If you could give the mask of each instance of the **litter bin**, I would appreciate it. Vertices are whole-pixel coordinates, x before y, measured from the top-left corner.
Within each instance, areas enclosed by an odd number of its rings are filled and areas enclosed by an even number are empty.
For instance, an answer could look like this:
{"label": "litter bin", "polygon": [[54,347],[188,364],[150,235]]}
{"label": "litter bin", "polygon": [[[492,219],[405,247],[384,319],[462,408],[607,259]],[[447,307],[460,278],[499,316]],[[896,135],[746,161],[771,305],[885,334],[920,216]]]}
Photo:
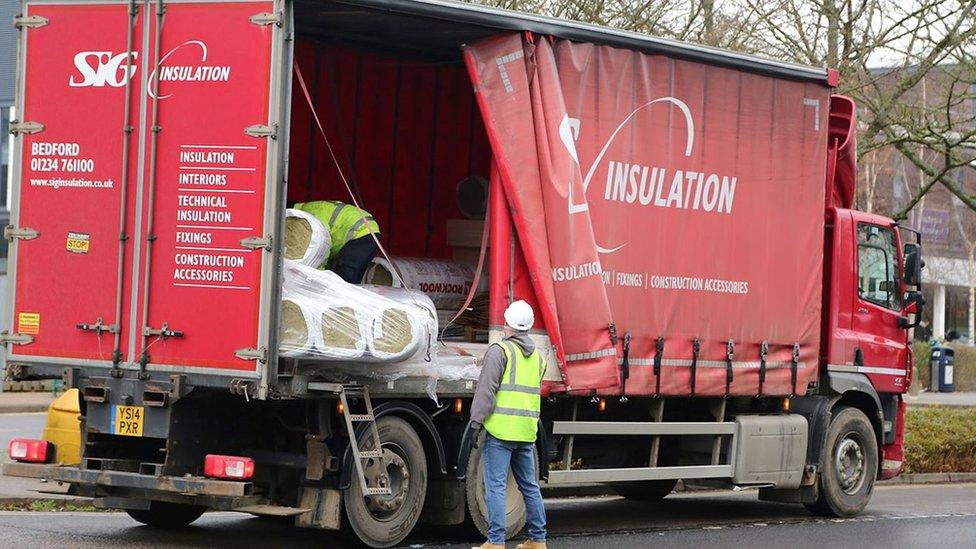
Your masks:
{"label": "litter bin", "polygon": [[930,379],[929,390],[935,392],[954,392],[954,351],[951,347],[938,346],[933,348],[932,352],[930,366]]}

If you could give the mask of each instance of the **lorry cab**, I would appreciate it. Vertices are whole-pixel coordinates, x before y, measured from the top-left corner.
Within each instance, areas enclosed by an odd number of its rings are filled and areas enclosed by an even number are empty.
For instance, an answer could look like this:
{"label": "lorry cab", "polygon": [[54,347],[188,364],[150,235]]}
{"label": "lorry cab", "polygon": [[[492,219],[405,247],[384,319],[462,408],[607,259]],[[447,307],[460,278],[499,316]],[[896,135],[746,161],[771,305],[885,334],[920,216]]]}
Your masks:
{"label": "lorry cab", "polygon": [[824,355],[828,383],[838,392],[856,398],[870,397],[881,415],[871,418],[881,434],[879,445],[885,454],[880,476],[889,478],[898,474],[902,466],[901,446],[893,444],[903,430],[900,395],[906,392],[911,382],[914,361],[908,331],[920,319],[922,303],[919,290],[921,261],[919,242],[904,242],[902,229],[890,218],[849,209],[834,208],[827,211],[826,253],[829,267],[825,272],[825,320]]}

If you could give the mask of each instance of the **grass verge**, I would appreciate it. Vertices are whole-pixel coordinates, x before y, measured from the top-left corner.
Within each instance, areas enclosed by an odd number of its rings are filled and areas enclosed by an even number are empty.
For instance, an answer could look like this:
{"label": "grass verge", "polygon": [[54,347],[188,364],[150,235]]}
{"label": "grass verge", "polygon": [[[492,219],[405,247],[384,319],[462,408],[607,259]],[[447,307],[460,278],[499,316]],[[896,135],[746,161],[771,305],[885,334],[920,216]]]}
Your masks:
{"label": "grass verge", "polygon": [[906,458],[905,473],[922,473],[965,472],[976,471],[976,408],[910,407],[907,411],[905,439]]}
{"label": "grass verge", "polygon": [[46,499],[38,499],[40,500],[27,501],[20,503],[12,503],[0,505],[0,511],[23,511],[46,512],[87,512],[106,511],[90,505],[80,505],[56,500]]}

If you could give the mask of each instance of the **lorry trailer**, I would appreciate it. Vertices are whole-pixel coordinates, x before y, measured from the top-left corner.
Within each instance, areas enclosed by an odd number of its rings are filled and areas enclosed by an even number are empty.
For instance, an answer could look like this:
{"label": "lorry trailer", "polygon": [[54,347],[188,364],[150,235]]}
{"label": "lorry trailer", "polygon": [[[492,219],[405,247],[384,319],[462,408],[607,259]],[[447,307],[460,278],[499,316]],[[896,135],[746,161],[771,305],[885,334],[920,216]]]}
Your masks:
{"label": "lorry trailer", "polygon": [[[537,450],[540,480],[547,486],[608,485],[629,499],[654,500],[668,496],[677,482],[758,489],[762,499],[802,504],[816,514],[847,517],[865,509],[876,480],[897,476],[902,469],[905,404],[913,360],[908,334],[920,316],[920,235],[884,217],[854,210],[856,109],[853,100],[835,93],[837,72],[579,23],[442,0],[23,0],[20,15],[11,223],[4,231],[10,243],[5,369],[10,378],[60,377],[80,394],[82,454],[80,465],[56,464],[52,445],[43,440],[15,439],[3,473],[69,483],[101,507],[121,509],[148,526],[185,527],[209,509],[292,518],[298,527],[332,530],[348,527],[368,547],[390,547],[403,541],[417,524],[487,526],[480,450],[465,429],[476,380],[436,361],[438,349],[480,358],[488,344],[441,339],[419,368],[281,354],[284,212],[290,203],[333,198],[363,205],[379,223],[383,247],[399,257],[449,258],[447,220],[463,216],[453,197],[459,181],[481,176],[490,182],[480,255],[487,265],[489,341],[501,340],[504,307],[520,298],[538,313],[531,334],[547,357]],[[526,521],[521,498],[509,497],[508,534],[515,537]]]}

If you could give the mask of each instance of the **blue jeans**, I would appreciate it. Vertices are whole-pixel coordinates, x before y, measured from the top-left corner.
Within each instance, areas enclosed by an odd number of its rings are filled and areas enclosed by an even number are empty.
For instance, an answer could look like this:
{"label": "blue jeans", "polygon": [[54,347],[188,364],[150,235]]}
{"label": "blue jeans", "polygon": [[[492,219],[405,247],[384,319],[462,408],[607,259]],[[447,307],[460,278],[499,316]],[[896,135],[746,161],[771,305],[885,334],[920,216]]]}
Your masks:
{"label": "blue jeans", "polygon": [[533,444],[529,443],[511,442],[500,440],[486,433],[483,451],[484,459],[484,479],[489,518],[488,541],[493,544],[504,544],[506,539],[506,490],[509,466],[522,494],[527,510],[528,535],[531,540],[542,541],[546,540],[546,517],[540,489],[537,480]]}

